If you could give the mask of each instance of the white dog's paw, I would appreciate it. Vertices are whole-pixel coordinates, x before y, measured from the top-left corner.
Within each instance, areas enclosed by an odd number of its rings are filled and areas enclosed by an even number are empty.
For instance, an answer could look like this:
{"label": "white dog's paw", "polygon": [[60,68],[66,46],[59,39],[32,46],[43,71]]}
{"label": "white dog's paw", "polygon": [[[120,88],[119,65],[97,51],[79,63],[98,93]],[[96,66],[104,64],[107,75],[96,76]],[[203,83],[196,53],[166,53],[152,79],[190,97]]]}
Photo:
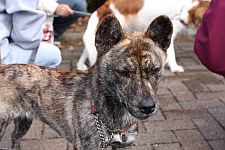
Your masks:
{"label": "white dog's paw", "polygon": [[79,65],[81,64],[77,64],[77,70],[84,71],[88,70],[88,68],[85,64]]}
{"label": "white dog's paw", "polygon": [[175,66],[170,66],[170,71],[173,72],[184,72],[184,70],[182,66],[177,65]]}

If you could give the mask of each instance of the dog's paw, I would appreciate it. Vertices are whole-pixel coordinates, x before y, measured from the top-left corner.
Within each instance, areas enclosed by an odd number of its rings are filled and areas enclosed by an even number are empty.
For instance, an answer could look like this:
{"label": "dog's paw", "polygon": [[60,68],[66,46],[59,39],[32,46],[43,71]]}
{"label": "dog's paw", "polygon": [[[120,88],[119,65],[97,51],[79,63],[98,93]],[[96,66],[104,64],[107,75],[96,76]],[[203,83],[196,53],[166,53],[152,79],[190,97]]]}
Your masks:
{"label": "dog's paw", "polygon": [[175,66],[170,66],[170,71],[173,72],[184,72],[184,70],[182,66],[177,65]]}
{"label": "dog's paw", "polygon": [[88,68],[85,64],[79,65],[78,63],[77,68],[77,70],[84,71],[88,70]]}

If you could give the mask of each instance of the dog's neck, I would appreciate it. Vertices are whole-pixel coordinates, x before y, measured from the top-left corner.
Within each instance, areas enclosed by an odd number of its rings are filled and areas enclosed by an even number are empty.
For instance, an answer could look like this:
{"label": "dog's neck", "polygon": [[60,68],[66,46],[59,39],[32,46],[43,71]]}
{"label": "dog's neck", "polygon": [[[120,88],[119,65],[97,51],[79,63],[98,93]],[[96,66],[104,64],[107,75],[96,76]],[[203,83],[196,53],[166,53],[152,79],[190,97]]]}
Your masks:
{"label": "dog's neck", "polygon": [[[105,98],[99,98],[104,101],[103,102],[102,104],[97,103],[93,101],[89,102],[91,103],[91,113],[95,116],[94,118],[97,129],[100,137],[101,145],[103,149],[110,145],[113,147],[116,146],[116,147],[119,145],[114,145],[114,143],[118,143],[118,142],[124,146],[129,144],[134,141],[137,133],[138,128],[138,124],[136,119],[129,114],[124,108],[120,106],[121,104],[110,103],[110,101],[114,101],[116,99],[102,96]],[[116,106],[115,107],[111,109],[112,106]]]}
{"label": "dog's neck", "polygon": [[128,124],[132,124],[136,120],[126,109],[122,104],[117,96],[111,92],[106,89],[101,88],[103,87],[100,82],[97,78],[99,78],[96,76],[95,76],[90,77],[95,79],[92,79],[92,90],[90,94],[91,94],[91,99],[93,107],[92,107],[99,115],[99,119],[104,120],[104,124],[105,124],[112,130],[116,130],[122,128]]}

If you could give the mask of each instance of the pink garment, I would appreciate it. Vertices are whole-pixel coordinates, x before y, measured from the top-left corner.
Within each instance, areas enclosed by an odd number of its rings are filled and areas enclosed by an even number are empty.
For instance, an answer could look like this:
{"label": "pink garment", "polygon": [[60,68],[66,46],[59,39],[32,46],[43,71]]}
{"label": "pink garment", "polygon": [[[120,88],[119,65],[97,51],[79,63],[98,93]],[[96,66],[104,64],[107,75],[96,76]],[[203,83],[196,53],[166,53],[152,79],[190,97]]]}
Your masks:
{"label": "pink garment", "polygon": [[202,22],[201,26],[198,28],[197,33],[195,39],[194,50],[196,54],[199,58],[203,65],[204,65],[211,71],[219,74],[224,76],[225,78],[225,0],[212,0],[207,11],[205,13]]}

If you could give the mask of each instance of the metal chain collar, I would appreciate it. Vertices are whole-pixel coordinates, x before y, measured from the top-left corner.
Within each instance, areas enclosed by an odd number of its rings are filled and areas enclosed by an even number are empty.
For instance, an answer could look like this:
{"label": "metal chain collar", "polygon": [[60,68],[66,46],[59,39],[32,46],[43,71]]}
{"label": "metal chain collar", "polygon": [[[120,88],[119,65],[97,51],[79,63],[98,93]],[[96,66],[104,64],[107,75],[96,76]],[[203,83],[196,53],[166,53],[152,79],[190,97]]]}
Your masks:
{"label": "metal chain collar", "polygon": [[[101,149],[103,150],[108,146],[109,146],[110,141],[113,139],[114,133],[112,132],[111,131],[99,118],[98,115],[95,115],[94,120],[95,118],[95,123],[97,127],[97,130],[99,133],[101,144]],[[106,129],[109,133],[109,137],[106,138],[108,138],[107,142],[105,136],[103,129],[103,128],[107,128]]]}

